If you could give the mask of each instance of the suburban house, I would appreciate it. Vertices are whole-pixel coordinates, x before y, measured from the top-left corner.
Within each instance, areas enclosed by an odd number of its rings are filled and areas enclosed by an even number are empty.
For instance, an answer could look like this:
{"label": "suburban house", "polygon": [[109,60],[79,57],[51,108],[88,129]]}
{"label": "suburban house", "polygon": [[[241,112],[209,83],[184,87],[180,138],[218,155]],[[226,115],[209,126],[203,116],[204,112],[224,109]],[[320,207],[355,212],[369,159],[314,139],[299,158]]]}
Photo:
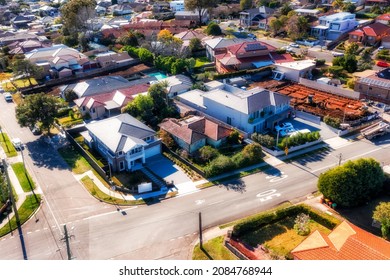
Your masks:
{"label": "suburban house", "polygon": [[217,148],[224,143],[233,130],[225,125],[214,121],[209,118],[202,116],[188,116],[187,118],[180,120],[170,118],[165,120],[159,124],[159,128],[169,133],[175,141],[179,147],[191,154],[198,150],[207,144],[216,148]]}
{"label": "suburban house", "polygon": [[153,156],[161,153],[161,142],[156,136],[156,132],[138,120],[128,114],[122,114],[117,116],[94,122],[86,125],[87,131],[81,133],[89,147],[97,150],[107,161],[110,166],[112,171],[133,171],[142,168],[142,165],[146,163],[147,159]]}
{"label": "suburban house", "polygon": [[141,85],[136,85],[126,88],[115,90],[111,92],[90,96],[83,97],[74,100],[74,102],[81,113],[84,116],[88,114],[91,119],[96,119],[109,117],[117,115],[121,113],[121,109],[125,106],[139,94],[146,94],[150,85],[148,84],[139,84]]}
{"label": "suburban house", "polygon": [[390,260],[390,242],[387,241],[360,228],[347,221],[344,221],[339,225],[328,235],[321,233],[317,230],[311,234],[301,243],[294,249],[292,250],[292,254],[295,260]]}
{"label": "suburban house", "polygon": [[372,46],[380,42],[383,37],[390,35],[390,27],[387,25],[377,22],[372,24],[371,24],[360,29],[357,29],[349,33],[349,42],[355,42],[360,43],[364,45],[368,45]]}
{"label": "suburban house", "polygon": [[377,22],[388,25],[390,22],[390,13],[386,13],[386,14],[379,15],[375,20],[375,22]]}
{"label": "suburban house", "polygon": [[78,72],[83,72],[83,64],[87,64],[90,62],[88,58],[77,50],[66,46],[67,45],[60,44],[58,45],[53,45],[52,47],[35,49],[25,54],[25,58],[39,66],[43,67],[43,75],[49,75],[55,78],[60,78],[70,76]]}
{"label": "suburban house", "polygon": [[366,0],[365,5],[366,8],[370,8],[374,6],[375,6],[384,7],[382,8],[389,6],[390,2],[390,0]]}
{"label": "suburban house", "polygon": [[151,82],[152,84],[155,83],[165,83],[167,84],[167,88],[166,88],[168,96],[172,98],[177,95],[181,94],[187,91],[191,88],[193,84],[190,78],[184,75],[180,74],[179,75],[171,76],[168,77],[155,82]]}
{"label": "suburban house", "polygon": [[381,45],[382,46],[387,49],[390,49],[390,35],[386,36],[385,36],[382,38]]}
{"label": "suburban house", "polygon": [[180,95],[180,102],[188,106],[215,118],[225,123],[249,134],[256,132],[262,132],[268,129],[272,129],[276,126],[278,122],[290,116],[290,98],[281,94],[257,87],[249,90],[246,90],[215,81],[205,84],[209,91],[205,92],[197,89],[184,93]]}
{"label": "suburban house", "polygon": [[133,11],[131,6],[127,3],[125,3],[121,4],[115,5],[110,8],[112,8],[112,12],[114,16],[118,16],[131,14]]}
{"label": "suburban house", "polygon": [[204,41],[206,48],[206,55],[209,60],[213,62],[215,61],[215,56],[219,54],[223,54],[227,52],[227,47],[244,42],[254,42],[254,40],[250,38],[244,39],[235,38],[231,39],[227,39],[220,37],[216,38],[207,40]]}
{"label": "suburban house", "polygon": [[379,101],[390,105],[390,67],[377,73],[366,76],[356,80],[354,90],[360,93],[360,98]]}
{"label": "suburban house", "polygon": [[328,40],[337,40],[341,36],[346,33],[356,28],[359,22],[355,19],[355,15],[348,12],[341,12],[335,14],[323,16],[319,17],[319,24],[311,28],[311,36],[321,39]]}
{"label": "suburban house", "polygon": [[286,62],[279,63],[275,63],[276,68],[273,72],[273,75],[274,79],[279,80],[285,79],[293,81],[298,82],[300,78],[306,78],[311,79],[312,75],[311,71],[316,67],[316,62],[313,60],[302,60],[298,61]]}
{"label": "suburban house", "polygon": [[9,53],[13,55],[18,54],[24,54],[33,50],[36,49],[48,47],[50,47],[51,44],[38,41],[39,40],[28,40],[24,41],[17,41],[8,45],[9,49],[10,49]]}
{"label": "suburban house", "polygon": [[8,31],[4,32],[0,32],[0,46],[6,46],[15,42],[20,42],[28,40],[36,40],[43,43],[51,42],[44,36],[38,36],[38,35],[26,32],[11,32]]}
{"label": "suburban house", "polygon": [[[178,20],[184,20],[198,22],[199,20],[199,13],[197,10],[193,11],[187,11],[183,10],[185,11],[176,11],[175,14],[175,19]],[[202,23],[207,23],[209,20],[209,15],[206,9],[203,9],[201,13],[201,17]]]}
{"label": "suburban house", "polygon": [[263,29],[267,29],[263,27],[265,26],[264,25],[260,26],[259,23],[261,22],[264,24],[263,20],[268,18],[274,14],[275,10],[271,8],[269,8],[265,6],[261,6],[261,7],[251,9],[240,12],[240,26],[247,27],[256,25]]}
{"label": "suburban house", "polygon": [[28,24],[32,22],[33,20],[32,18],[21,15],[18,15],[10,20],[11,25],[16,29],[26,29],[28,28]]}
{"label": "suburban house", "polygon": [[180,11],[184,11],[185,9],[184,0],[174,0],[176,1],[172,1],[168,4],[170,4],[170,9],[174,12]]}
{"label": "suburban house", "polygon": [[294,61],[290,54],[285,54],[281,55],[275,53],[276,48],[269,45],[265,43],[256,41],[250,42],[244,42],[226,47],[224,53],[219,54],[215,56],[216,64],[216,70],[220,73],[226,73],[233,72],[241,70],[264,67],[265,66],[272,65],[276,60],[284,58],[284,62],[292,62]]}
{"label": "suburban house", "polygon": [[112,67],[114,66],[119,67],[128,65],[128,63],[134,60],[134,59],[130,57],[126,51],[120,52],[121,53],[117,53],[110,51],[109,52],[98,54],[96,56],[96,60],[99,64],[101,68]]}
{"label": "suburban house", "polygon": [[104,77],[99,77],[87,80],[77,83],[64,86],[61,89],[61,96],[64,96],[65,91],[71,90],[75,92],[79,98],[89,96],[99,95],[98,94],[111,92],[115,90],[126,88],[130,87],[132,85],[129,81],[122,77],[118,76],[102,76]]}
{"label": "suburban house", "polygon": [[183,42],[183,46],[189,46],[191,39],[196,38],[200,39],[201,40],[207,36],[203,33],[195,30],[187,30],[174,35],[174,37],[181,39]]}

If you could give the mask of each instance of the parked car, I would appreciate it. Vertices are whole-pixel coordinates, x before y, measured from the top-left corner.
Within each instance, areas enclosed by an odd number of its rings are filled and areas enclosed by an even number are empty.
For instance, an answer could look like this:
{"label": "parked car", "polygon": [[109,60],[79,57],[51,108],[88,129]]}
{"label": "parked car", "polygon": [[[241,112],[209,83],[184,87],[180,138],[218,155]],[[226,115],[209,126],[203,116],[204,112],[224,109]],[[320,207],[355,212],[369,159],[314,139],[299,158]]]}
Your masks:
{"label": "parked car", "polygon": [[390,67],[390,64],[384,61],[377,61],[376,65],[380,67]]}
{"label": "parked car", "polygon": [[294,129],[293,125],[292,124],[288,122],[283,122],[285,123],[281,123],[275,127],[275,130],[278,131],[289,129],[292,130],[290,129]]}
{"label": "parked car", "polygon": [[344,53],[343,53],[332,51],[331,53],[333,57],[345,56],[344,55]]}
{"label": "parked car", "polygon": [[281,129],[280,134],[282,137],[291,135],[295,133],[297,131],[293,128],[287,128],[282,130]]}
{"label": "parked car", "polygon": [[292,42],[294,43],[290,43],[289,46],[295,48],[299,48],[300,47],[299,44]]}
{"label": "parked car", "polygon": [[293,47],[287,46],[282,46],[281,48],[282,50],[286,50],[286,52],[293,52],[295,51],[291,48]]}
{"label": "parked car", "polygon": [[299,134],[311,133],[309,132],[312,132],[308,129],[303,129],[295,131],[290,134],[289,133],[290,137],[295,136]]}
{"label": "parked car", "polygon": [[11,142],[15,148],[17,150],[21,150],[23,149],[23,145],[20,139],[18,138],[13,138],[11,141]]}
{"label": "parked car", "polygon": [[5,92],[4,95],[4,99],[8,102],[13,102],[13,100],[12,96],[9,92]]}
{"label": "parked car", "polygon": [[34,135],[40,135],[41,133],[41,131],[38,125],[34,124],[36,125],[29,127],[29,128]]}

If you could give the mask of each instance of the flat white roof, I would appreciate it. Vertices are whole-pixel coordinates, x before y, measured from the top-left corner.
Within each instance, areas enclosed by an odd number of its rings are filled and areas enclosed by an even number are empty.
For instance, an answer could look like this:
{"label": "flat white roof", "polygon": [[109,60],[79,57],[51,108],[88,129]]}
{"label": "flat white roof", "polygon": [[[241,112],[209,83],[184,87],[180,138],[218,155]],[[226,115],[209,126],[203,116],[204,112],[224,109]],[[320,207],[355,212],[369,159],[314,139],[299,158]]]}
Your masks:
{"label": "flat white roof", "polygon": [[319,13],[320,12],[319,10],[311,9],[295,9],[294,11],[298,13],[314,14],[315,15]]}
{"label": "flat white roof", "polygon": [[312,60],[303,60],[301,61],[288,62],[274,64],[277,66],[279,66],[296,70],[302,70],[315,66],[316,62]]}

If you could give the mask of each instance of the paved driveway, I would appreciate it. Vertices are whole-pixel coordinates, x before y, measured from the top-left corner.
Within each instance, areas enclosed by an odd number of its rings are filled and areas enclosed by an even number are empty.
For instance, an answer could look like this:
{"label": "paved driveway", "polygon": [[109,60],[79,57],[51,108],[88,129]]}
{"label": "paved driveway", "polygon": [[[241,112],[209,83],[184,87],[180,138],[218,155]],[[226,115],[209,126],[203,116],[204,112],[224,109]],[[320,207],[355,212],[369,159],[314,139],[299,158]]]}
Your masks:
{"label": "paved driveway", "polygon": [[300,118],[296,118],[292,120],[290,121],[291,120],[287,120],[292,123],[292,124],[296,130],[307,129],[311,131],[320,131],[321,136],[324,140],[339,136],[332,129],[328,127],[325,123],[321,122],[321,124],[317,124]]}
{"label": "paved driveway", "polygon": [[167,181],[167,182],[171,182],[175,185],[178,190],[179,194],[182,194],[196,191],[197,189],[195,185],[189,177],[175,164],[167,158],[162,155],[157,155],[147,159],[147,163],[146,166],[150,169],[156,174]]}

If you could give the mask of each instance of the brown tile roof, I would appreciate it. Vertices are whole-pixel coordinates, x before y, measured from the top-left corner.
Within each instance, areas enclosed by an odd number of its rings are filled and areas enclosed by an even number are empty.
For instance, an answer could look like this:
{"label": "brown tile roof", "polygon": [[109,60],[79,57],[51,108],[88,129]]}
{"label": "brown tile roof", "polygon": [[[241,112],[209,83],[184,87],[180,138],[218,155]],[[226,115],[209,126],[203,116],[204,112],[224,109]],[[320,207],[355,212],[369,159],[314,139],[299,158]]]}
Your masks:
{"label": "brown tile roof", "polygon": [[373,37],[385,35],[390,33],[390,27],[384,24],[378,22],[376,23],[370,24],[369,26],[363,27],[363,29],[364,33],[368,36],[375,36]]}
{"label": "brown tile roof", "polygon": [[182,140],[186,143],[191,145],[192,144],[197,142],[200,140],[205,138],[205,136],[204,135],[193,130],[184,125],[180,124],[176,119],[168,119],[163,121],[163,122],[159,124],[160,128],[164,130]]}
{"label": "brown tile roof", "polygon": [[344,221],[327,236],[317,231],[313,233],[308,237],[292,251],[294,258],[302,260],[390,260],[390,242],[389,242],[362,229],[346,221]]}

